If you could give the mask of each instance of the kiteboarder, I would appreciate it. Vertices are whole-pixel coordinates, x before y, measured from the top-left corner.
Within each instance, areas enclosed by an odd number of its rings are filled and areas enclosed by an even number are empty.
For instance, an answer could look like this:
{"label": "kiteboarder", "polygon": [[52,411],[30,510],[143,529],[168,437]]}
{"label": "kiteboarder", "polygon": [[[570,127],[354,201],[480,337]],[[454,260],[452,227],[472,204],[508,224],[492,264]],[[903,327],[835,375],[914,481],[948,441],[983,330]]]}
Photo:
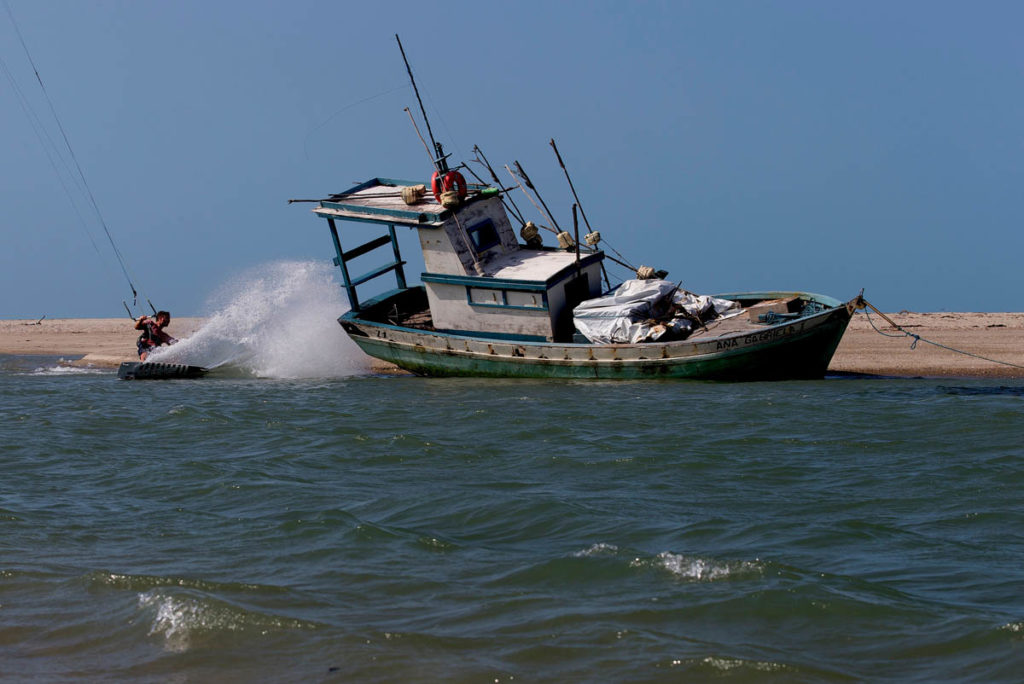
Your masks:
{"label": "kiteboarder", "polygon": [[143,331],[137,342],[138,353],[141,361],[145,361],[150,352],[157,347],[176,343],[178,340],[166,333],[163,329],[169,325],[171,317],[168,311],[158,311],[154,317],[143,315],[135,322],[135,329]]}

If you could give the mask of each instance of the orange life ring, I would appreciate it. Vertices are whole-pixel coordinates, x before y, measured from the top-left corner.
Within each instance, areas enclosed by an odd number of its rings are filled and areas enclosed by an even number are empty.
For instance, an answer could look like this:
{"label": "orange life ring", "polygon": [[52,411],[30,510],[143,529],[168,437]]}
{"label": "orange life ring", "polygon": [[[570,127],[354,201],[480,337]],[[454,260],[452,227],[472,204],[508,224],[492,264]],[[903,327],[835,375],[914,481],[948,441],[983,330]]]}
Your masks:
{"label": "orange life ring", "polygon": [[431,186],[432,192],[436,200],[440,203],[442,194],[455,188],[460,199],[465,198],[468,192],[466,180],[461,173],[452,169],[442,176],[438,170],[434,172],[431,179]]}

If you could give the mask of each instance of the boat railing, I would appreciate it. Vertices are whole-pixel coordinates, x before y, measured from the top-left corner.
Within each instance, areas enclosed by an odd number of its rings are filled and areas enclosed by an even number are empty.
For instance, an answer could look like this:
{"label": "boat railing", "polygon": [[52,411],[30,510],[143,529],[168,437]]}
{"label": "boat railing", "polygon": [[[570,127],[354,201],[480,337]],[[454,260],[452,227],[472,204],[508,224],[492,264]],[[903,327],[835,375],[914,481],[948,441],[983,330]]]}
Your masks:
{"label": "boat railing", "polygon": [[[352,311],[360,311],[361,307],[356,287],[394,271],[397,287],[402,290],[407,288],[403,266],[407,263],[402,260],[399,248],[394,224],[387,224],[387,234],[380,236],[347,251],[343,250],[334,218],[327,218],[336,252],[333,263],[341,269],[344,286]],[[358,257],[388,245],[392,246],[395,259],[354,278],[349,270],[348,262]]]}

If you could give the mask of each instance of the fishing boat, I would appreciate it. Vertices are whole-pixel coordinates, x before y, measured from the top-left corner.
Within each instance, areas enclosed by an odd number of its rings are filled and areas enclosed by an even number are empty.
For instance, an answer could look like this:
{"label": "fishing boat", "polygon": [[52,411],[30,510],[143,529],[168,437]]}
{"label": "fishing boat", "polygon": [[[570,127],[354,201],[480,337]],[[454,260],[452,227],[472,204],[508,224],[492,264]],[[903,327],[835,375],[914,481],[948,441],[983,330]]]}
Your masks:
{"label": "fishing boat", "polygon": [[[692,330],[684,339],[653,338],[639,342],[596,342],[580,333],[574,313],[601,299],[604,252],[520,244],[497,189],[470,183],[457,206],[446,207],[428,193],[409,202],[416,181],[375,178],[317,202],[312,213],[326,220],[351,309],[338,319],[343,329],[365,353],[416,374],[431,376],[636,379],[657,377],[732,380],[803,379],[822,378],[851,317],[862,301],[859,296],[846,302],[807,292],[747,292],[716,295],[733,306],[729,314],[689,322]],[[398,237],[401,227],[417,231],[425,268],[419,284],[407,285]],[[363,302],[356,288],[388,274],[394,275],[395,287]],[[385,262],[360,275],[352,275],[349,262],[377,250],[385,252]],[[375,229],[378,235],[346,251],[342,238]]]}
{"label": "fishing boat", "polygon": [[[375,177],[345,191],[314,201],[313,213],[326,220],[351,309],[338,319],[343,329],[365,353],[416,374],[432,376],[635,379],[656,377],[731,380],[822,378],[854,311],[864,303],[860,296],[845,302],[807,292],[750,292],[701,297],[663,279],[667,274],[642,265],[635,276],[612,289],[605,267],[605,259],[633,268],[602,250],[600,232],[590,230],[581,245],[576,208],[590,226],[555,142],[550,140],[573,194],[573,234],[561,229],[522,167],[516,161],[515,183],[544,216],[559,246],[544,246],[536,225],[519,211],[478,147],[474,149],[494,184],[468,183],[457,167],[450,169],[442,146],[434,138],[413,74],[396,35],[432,146],[419,135],[435,168],[429,184]],[[397,232],[403,227],[417,231],[425,269],[418,284],[407,284]],[[357,287],[392,273],[395,287],[362,302]],[[350,270],[351,261],[383,250],[383,262],[356,277]],[[378,235],[347,250],[342,247],[342,224],[347,244],[352,234],[375,229]],[[517,238],[509,214],[522,226]]]}

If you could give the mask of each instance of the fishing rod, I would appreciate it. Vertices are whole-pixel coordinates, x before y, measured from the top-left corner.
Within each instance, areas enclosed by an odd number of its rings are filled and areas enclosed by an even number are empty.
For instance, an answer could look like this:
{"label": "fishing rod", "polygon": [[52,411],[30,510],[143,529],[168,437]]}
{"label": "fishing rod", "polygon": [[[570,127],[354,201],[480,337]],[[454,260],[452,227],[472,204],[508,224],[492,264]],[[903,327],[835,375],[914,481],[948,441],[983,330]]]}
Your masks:
{"label": "fishing rod", "polygon": [[[493,182],[500,189],[502,185],[495,171],[480,148],[474,144],[473,151],[476,156],[475,161],[483,166],[488,170]],[[508,200],[511,205],[512,210],[506,204],[507,209],[516,216],[522,225],[525,225],[526,221],[522,213],[509,195]],[[475,173],[473,175],[483,182]]]}
{"label": "fishing rod", "polygon": [[432,166],[434,163],[434,158],[419,129],[409,108],[405,106],[404,110],[408,115],[416,133],[428,154],[428,158],[430,158]]}
{"label": "fishing rod", "polygon": [[[502,188],[500,182],[497,182],[492,185],[497,185],[497,189],[503,205],[507,213],[517,220],[521,226],[525,226],[525,221],[514,204],[510,207],[509,202],[513,202],[507,194],[512,188]],[[465,165],[466,171],[482,185],[488,186],[488,183],[468,165]],[[516,208],[514,212],[512,207]]]}
{"label": "fishing rod", "polygon": [[[459,168],[464,168],[472,177],[478,181],[481,186],[484,186],[485,190],[480,190],[483,195],[487,189],[494,190],[500,198],[507,213],[520,222],[523,227],[526,223],[521,214],[518,214],[518,207],[514,213],[506,201],[507,193],[514,188],[502,188],[499,182],[495,179],[497,187],[489,186],[489,184],[467,164],[461,164]],[[508,201],[512,202],[510,196]]]}
{"label": "fishing rod", "polygon": [[465,169],[472,177],[478,181],[477,185],[483,189],[492,191],[492,193],[504,194],[513,190],[515,186],[503,187],[499,184],[489,182],[485,180],[471,168],[468,164],[464,162],[455,168],[456,170],[461,169]]}
{"label": "fishing rod", "polygon": [[574,203],[572,206],[572,213],[574,233],[575,261],[578,267],[580,263],[580,253],[579,232],[579,228],[577,214],[578,203]]}
{"label": "fishing rod", "polygon": [[408,60],[398,34],[396,32],[395,36],[412,85],[423,116],[430,140],[437,155],[436,159],[432,158],[432,162],[439,174],[444,174],[448,172],[447,161],[447,155],[444,154],[442,145],[437,142],[433,135],[431,126]]}
{"label": "fishing rod", "polygon": [[488,186],[488,183],[468,165],[463,165],[467,172],[483,186]]}
{"label": "fishing rod", "polygon": [[555,153],[558,161],[566,177],[572,193],[580,212],[589,232],[593,232],[579,199],[573,183],[553,138],[548,141]]}
{"label": "fishing rod", "polygon": [[387,193],[375,193],[364,195],[357,193],[334,195],[324,198],[294,198],[286,200],[288,204],[299,203],[335,202],[352,198],[372,199],[381,198],[402,198],[402,192],[389,192]]}
{"label": "fishing rod", "polygon": [[[507,164],[503,166],[509,173],[527,198],[540,213],[545,213],[537,203],[533,199],[516,175]],[[557,235],[559,231],[547,226],[541,225],[539,226],[554,233]],[[548,215],[547,219],[553,223],[553,219]]]}
{"label": "fishing rod", "polygon": [[[335,202],[351,198],[362,199],[391,198],[403,198],[403,193],[399,191],[387,192],[363,193],[359,192],[334,194],[324,198],[291,198],[287,200],[287,204],[302,203]],[[513,187],[504,188],[500,187],[496,188],[491,187],[468,167],[464,165],[459,165],[455,169],[464,168],[478,180],[480,184],[475,184],[467,191],[485,196],[494,195],[505,195],[513,189]],[[398,187],[409,187],[407,186],[394,186]]]}
{"label": "fishing rod", "polygon": [[518,173],[527,187],[534,191],[544,208],[544,212],[555,227],[560,232],[562,231],[557,222],[553,217],[545,202],[543,200],[539,192],[532,183],[530,179],[520,164],[517,160],[513,162]]}
{"label": "fishing rod", "polygon": [[[447,155],[444,154],[442,145],[436,141],[433,135],[431,126],[409,63],[400,39],[396,32],[395,36],[421,111],[428,133],[431,142],[437,154],[437,158],[431,160],[436,170],[435,178],[440,178],[448,173]],[[459,220],[457,215],[454,211],[452,215],[471,256],[474,268],[478,274],[483,275],[484,270],[479,261],[479,257],[467,232]]]}
{"label": "fishing rod", "polygon": [[[579,210],[590,234],[593,234],[593,230],[582,207],[573,183],[558,149],[553,137],[549,142],[555,153],[559,163],[565,175],[576,203],[579,207]],[[604,241],[606,246],[619,257],[620,261],[609,256],[608,258],[636,272],[636,269],[624,261],[625,257],[616,250],[605,239]],[[596,249],[597,242],[595,241],[594,245]]]}

